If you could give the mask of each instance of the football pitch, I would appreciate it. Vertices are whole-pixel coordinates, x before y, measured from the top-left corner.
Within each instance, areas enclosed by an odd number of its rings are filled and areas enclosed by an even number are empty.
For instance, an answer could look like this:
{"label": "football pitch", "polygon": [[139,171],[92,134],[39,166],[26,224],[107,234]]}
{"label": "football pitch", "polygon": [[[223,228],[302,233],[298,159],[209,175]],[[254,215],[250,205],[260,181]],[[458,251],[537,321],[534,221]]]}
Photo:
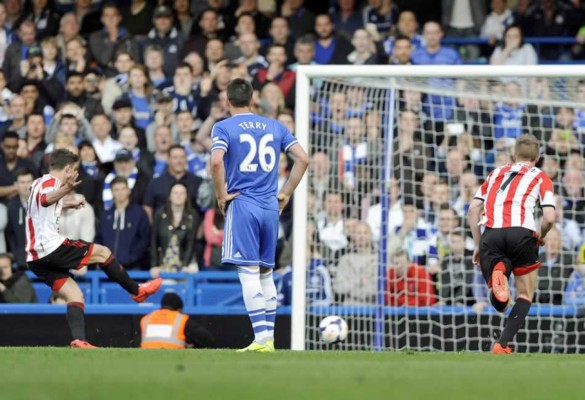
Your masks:
{"label": "football pitch", "polygon": [[0,399],[13,400],[80,399],[161,399],[165,400],[186,399],[269,399],[276,400],[299,399],[510,399],[582,399],[585,392],[585,357],[577,355],[527,355],[495,356],[477,353],[347,352],[303,352],[279,351],[273,354],[242,354],[229,350],[196,350],[176,351],[125,349],[78,350],[55,348],[0,348]]}

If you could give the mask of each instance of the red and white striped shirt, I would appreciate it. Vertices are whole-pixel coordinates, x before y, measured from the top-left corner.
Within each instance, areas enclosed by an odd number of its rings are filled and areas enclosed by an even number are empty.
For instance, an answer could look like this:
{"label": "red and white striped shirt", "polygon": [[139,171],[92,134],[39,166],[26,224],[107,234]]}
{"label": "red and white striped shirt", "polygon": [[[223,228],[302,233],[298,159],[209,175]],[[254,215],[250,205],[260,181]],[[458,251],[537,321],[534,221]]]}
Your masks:
{"label": "red and white striped shirt", "polygon": [[59,225],[62,209],[63,199],[49,206],[47,202],[47,194],[60,188],[61,184],[60,180],[51,175],[47,174],[33,182],[29,196],[27,206],[26,229],[26,261],[28,262],[37,260],[46,256],[58,248],[64,242],[65,238],[59,234]]}
{"label": "red and white striped shirt", "polygon": [[541,169],[522,163],[513,163],[493,170],[477,191],[475,198],[484,201],[484,213],[479,224],[492,228],[522,227],[536,231],[536,225],[534,217],[534,210],[537,200],[542,207],[547,206],[555,207],[554,192],[551,179]]}

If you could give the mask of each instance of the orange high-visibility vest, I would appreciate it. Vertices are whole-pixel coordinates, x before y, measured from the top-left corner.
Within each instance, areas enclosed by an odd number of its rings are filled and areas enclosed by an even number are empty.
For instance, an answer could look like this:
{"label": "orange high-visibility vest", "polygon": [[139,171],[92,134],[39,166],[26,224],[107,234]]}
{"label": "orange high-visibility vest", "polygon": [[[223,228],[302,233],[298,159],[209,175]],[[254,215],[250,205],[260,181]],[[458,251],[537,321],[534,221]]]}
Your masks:
{"label": "orange high-visibility vest", "polygon": [[189,316],[176,311],[165,309],[159,309],[145,316],[141,320],[141,348],[156,349],[184,349],[186,344],[185,326]]}

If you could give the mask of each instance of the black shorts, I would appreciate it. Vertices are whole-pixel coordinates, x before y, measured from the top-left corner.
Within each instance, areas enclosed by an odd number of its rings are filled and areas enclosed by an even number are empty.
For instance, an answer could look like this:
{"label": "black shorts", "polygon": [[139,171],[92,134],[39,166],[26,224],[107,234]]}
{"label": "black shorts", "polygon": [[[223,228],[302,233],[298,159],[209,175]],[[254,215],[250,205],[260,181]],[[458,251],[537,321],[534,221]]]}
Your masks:
{"label": "black shorts", "polygon": [[93,244],[80,240],[71,241],[67,238],[56,250],[44,257],[27,263],[30,270],[34,273],[45,283],[53,289],[56,293],[72,275],[69,271],[71,269],[79,269],[88,264],[90,258],[93,251]]}
{"label": "black shorts", "polygon": [[525,275],[539,268],[541,264],[539,260],[539,245],[538,240],[534,231],[520,227],[512,227],[508,228],[486,228],[481,236],[479,254],[481,271],[489,287],[491,287],[491,275],[493,270],[497,263],[502,262],[506,265],[506,275],[509,277],[512,272],[517,276]]}

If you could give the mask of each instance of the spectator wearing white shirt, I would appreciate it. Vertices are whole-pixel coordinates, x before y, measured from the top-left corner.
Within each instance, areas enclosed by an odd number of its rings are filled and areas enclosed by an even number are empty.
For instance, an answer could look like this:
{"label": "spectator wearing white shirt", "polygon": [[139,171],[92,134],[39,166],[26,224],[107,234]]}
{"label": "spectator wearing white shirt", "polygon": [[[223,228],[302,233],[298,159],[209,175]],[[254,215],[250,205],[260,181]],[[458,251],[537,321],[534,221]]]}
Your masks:
{"label": "spectator wearing white shirt", "polygon": [[101,163],[106,163],[114,161],[115,155],[123,146],[117,141],[110,136],[111,126],[109,118],[104,114],[95,114],[91,121],[91,127],[94,134],[95,138],[92,142],[95,151]]}
{"label": "spectator wearing white shirt", "polygon": [[490,58],[490,64],[495,65],[534,65],[538,63],[538,57],[535,50],[531,44],[524,43],[522,30],[519,26],[513,25],[506,28],[502,45],[496,48]]}
{"label": "spectator wearing white shirt", "polygon": [[[389,202],[390,207],[388,211],[388,226],[387,231],[390,233],[394,233],[397,227],[403,224],[403,217],[401,199],[401,191],[397,180],[393,178],[388,184],[388,189],[390,197]],[[368,207],[367,222],[372,232],[372,239],[373,243],[378,243],[381,238],[382,216],[382,205],[381,202]]]}
{"label": "spectator wearing white shirt", "polygon": [[[63,211],[61,216],[60,229],[60,233],[64,236],[73,240],[82,240],[88,242],[93,242],[95,237],[95,216],[93,207],[90,204],[86,203],[82,208],[70,208]],[[76,199],[83,198],[83,195],[73,192],[65,197],[65,200],[70,199]]]}
{"label": "spectator wearing white shirt", "polygon": [[348,239],[345,232],[343,212],[344,206],[343,197],[340,192],[330,191],[325,195],[325,205],[326,217],[318,222],[318,232],[320,242],[324,245],[323,254],[326,259],[335,259],[337,254],[348,245]]}
{"label": "spectator wearing white shirt", "polygon": [[514,16],[511,10],[506,7],[506,0],[491,0],[491,6],[492,12],[487,16],[481,28],[480,37],[489,39],[489,44],[493,47],[496,43],[496,41],[502,39],[505,29],[514,23]]}
{"label": "spectator wearing white shirt", "polygon": [[567,250],[572,251],[578,250],[580,246],[583,242],[583,238],[579,224],[575,220],[571,219],[565,218],[563,214],[564,209],[563,206],[563,198],[559,195],[555,195],[555,201],[556,221],[555,226],[561,233],[562,243],[562,247]]}

